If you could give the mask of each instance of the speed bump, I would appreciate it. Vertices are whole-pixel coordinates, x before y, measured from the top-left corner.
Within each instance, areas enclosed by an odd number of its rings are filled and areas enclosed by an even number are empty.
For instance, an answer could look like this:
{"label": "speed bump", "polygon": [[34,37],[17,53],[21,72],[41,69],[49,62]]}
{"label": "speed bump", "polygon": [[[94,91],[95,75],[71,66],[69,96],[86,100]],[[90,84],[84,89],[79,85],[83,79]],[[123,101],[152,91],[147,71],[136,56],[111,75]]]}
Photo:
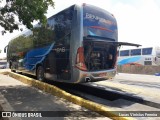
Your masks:
{"label": "speed bump", "polygon": [[111,109],[108,107],[102,105],[85,99],[71,94],[53,85],[51,85],[47,83],[41,82],[32,78],[27,77],[19,74],[7,71],[8,72],[1,72],[1,74],[9,75],[9,76],[14,78],[24,83],[39,89],[45,92],[50,93],[53,95],[63,98],[75,104],[79,105],[88,109],[92,111],[94,111],[100,114],[110,118],[114,120],[135,120],[134,118],[130,117],[122,117],[118,116],[118,114],[112,109]]}

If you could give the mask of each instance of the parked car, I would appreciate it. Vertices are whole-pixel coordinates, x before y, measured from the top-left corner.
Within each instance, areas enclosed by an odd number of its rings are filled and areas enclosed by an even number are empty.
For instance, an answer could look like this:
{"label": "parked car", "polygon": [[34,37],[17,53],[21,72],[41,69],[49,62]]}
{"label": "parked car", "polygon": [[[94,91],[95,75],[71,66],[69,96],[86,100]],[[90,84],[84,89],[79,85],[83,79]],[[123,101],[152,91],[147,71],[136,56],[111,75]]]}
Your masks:
{"label": "parked car", "polygon": [[6,69],[7,67],[7,61],[5,60],[0,60],[0,69]]}

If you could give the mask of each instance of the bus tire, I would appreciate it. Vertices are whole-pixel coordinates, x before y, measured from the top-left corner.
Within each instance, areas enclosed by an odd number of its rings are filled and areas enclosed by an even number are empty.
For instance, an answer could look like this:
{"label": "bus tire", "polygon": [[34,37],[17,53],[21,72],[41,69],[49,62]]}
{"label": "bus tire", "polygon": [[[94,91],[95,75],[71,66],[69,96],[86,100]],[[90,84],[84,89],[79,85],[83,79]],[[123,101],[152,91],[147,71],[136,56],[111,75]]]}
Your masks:
{"label": "bus tire", "polygon": [[10,70],[11,68],[11,72],[16,72],[13,68],[12,64]]}
{"label": "bus tire", "polygon": [[44,68],[42,66],[38,66],[36,72],[36,74],[37,80],[42,81],[46,80],[45,79],[44,74]]}

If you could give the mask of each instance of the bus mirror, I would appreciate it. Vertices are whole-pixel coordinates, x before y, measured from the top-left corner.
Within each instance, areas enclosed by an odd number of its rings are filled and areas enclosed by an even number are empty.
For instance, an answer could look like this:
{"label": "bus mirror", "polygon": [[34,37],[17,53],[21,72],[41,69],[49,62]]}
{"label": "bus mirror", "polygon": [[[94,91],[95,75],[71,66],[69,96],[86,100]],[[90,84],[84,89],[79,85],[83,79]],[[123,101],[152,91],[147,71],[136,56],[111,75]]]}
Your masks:
{"label": "bus mirror", "polygon": [[6,53],[6,48],[4,48],[4,53]]}
{"label": "bus mirror", "polygon": [[7,51],[7,47],[8,47],[7,45],[4,49],[4,53],[8,52]]}

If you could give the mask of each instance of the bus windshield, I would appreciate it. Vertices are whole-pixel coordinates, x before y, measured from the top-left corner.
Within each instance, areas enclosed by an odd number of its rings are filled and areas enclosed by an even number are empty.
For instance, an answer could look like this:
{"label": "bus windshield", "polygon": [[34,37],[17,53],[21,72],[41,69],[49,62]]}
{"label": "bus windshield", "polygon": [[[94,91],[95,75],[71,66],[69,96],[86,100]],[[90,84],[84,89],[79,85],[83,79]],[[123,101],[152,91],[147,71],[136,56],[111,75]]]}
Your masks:
{"label": "bus windshield", "polygon": [[98,36],[106,38],[116,39],[114,38],[117,34],[117,30],[116,21],[114,17],[109,13],[108,12],[96,7],[87,5],[84,5],[83,8],[83,24],[84,36]]}

